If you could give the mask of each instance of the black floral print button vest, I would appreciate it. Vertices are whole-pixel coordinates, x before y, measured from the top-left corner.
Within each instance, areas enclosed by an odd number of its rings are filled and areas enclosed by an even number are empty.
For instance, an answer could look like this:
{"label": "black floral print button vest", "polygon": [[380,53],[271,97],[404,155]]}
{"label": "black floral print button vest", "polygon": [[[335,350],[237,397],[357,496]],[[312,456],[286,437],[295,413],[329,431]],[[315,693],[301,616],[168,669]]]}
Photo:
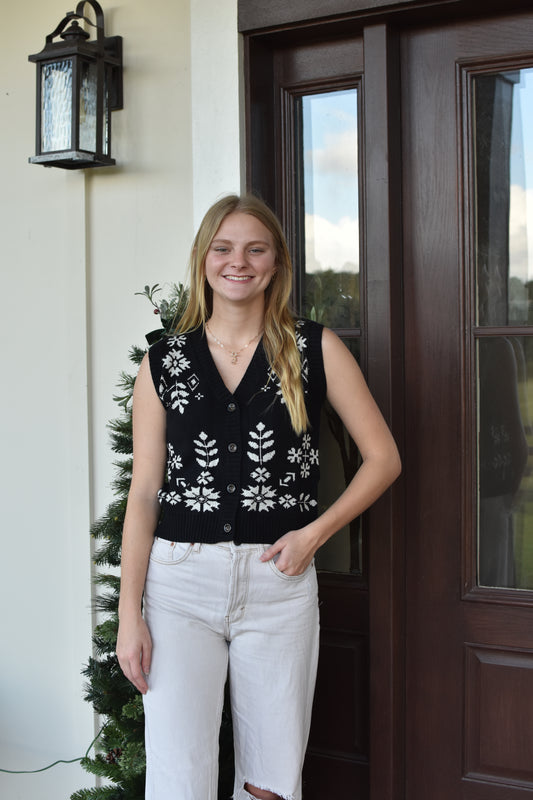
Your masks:
{"label": "black floral print button vest", "polygon": [[298,435],[293,431],[277,378],[271,370],[260,341],[241,383],[233,393],[226,388],[211,356],[205,336],[201,329],[164,338],[149,349],[149,357],[154,386],[166,410],[167,422],[167,471],[165,483],[159,492],[161,514],[155,535],[173,541],[212,542],[233,540],[237,543],[272,543],[285,533],[302,527],[317,517],[318,510],[317,491],[319,475],[319,437],[321,408],[327,391],[321,347],[322,326],[308,320],[297,320],[296,335],[301,358],[303,384],[310,425],[305,433]]}

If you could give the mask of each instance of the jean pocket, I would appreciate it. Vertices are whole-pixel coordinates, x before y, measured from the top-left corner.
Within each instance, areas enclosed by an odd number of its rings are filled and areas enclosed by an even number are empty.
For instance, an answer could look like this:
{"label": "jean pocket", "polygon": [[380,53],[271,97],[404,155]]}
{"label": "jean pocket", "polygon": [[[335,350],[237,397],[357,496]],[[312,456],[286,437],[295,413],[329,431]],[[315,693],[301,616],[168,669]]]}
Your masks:
{"label": "jean pocket", "polygon": [[272,570],[277,577],[289,582],[296,582],[301,581],[313,570],[314,566],[314,558],[307,567],[302,573],[295,575],[288,575],[279,570],[275,562],[278,558],[279,554],[267,562],[270,566]]}
{"label": "jean pocket", "polygon": [[188,542],[173,542],[157,537],[154,540],[150,556],[150,560],[160,564],[173,565],[179,564],[185,561],[193,550],[193,544]]}

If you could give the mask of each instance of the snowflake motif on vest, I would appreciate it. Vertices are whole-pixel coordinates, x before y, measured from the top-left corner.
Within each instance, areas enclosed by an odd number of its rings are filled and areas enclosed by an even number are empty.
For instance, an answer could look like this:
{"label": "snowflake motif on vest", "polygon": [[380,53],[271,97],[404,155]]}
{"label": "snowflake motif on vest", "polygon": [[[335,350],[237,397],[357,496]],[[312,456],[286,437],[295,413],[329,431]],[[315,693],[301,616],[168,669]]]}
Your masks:
{"label": "snowflake motif on vest", "polygon": [[182,349],[186,344],[186,336],[181,335],[168,338],[169,349],[162,362],[163,369],[158,389],[158,393],[162,401],[173,410],[178,410],[182,415],[189,402],[190,395],[195,392],[199,384],[198,376],[192,374],[185,378],[183,374],[190,368],[190,360],[183,354]]}
{"label": "snowflake motif on vest", "polygon": [[168,478],[169,483],[174,482],[178,487],[183,486],[183,494],[175,490],[166,491],[160,490],[158,494],[159,500],[166,500],[171,506],[183,501],[186,507],[194,511],[206,511],[211,512],[219,508],[219,502],[220,492],[216,490],[210,485],[214,479],[211,471],[219,464],[218,449],[215,438],[210,440],[205,432],[201,432],[198,439],[194,440],[196,459],[197,464],[202,468],[196,480],[196,484],[188,484],[176,474],[181,469],[182,463],[181,457],[175,454],[172,444],[168,443],[168,456],[167,460]]}
{"label": "snowflake motif on vest", "polygon": [[311,438],[309,434],[303,434],[302,445],[297,449],[293,447],[289,450],[288,458],[289,462],[298,464],[300,468],[300,475],[303,479],[309,477],[311,470],[311,466],[314,464],[319,465],[319,450],[311,448]]}
{"label": "snowflake motif on vest", "polygon": [[[305,324],[303,320],[297,320],[295,324],[295,334],[297,347],[301,356],[301,373],[304,392],[307,395],[308,388],[309,366],[307,355],[307,339],[300,330]],[[273,370],[269,370],[266,383],[261,387],[260,392],[267,392],[274,388],[276,391],[276,396],[279,397],[281,403],[285,405],[285,400],[281,391],[279,378]]]}
{"label": "snowflake motif on vest", "polygon": [[251,478],[257,483],[242,490],[242,507],[250,511],[268,511],[276,506],[276,490],[266,483],[271,476],[267,468],[263,466],[275,456],[273,430],[266,430],[265,424],[261,422],[256,425],[256,430],[250,431],[247,455],[258,466],[251,474]]}
{"label": "snowflake motif on vest", "polygon": [[[288,492],[278,498],[277,489],[268,483],[271,474],[264,465],[275,456],[274,438],[272,430],[267,430],[264,423],[258,423],[249,436],[247,455],[249,459],[258,465],[250,475],[256,484],[250,484],[243,490],[241,503],[243,508],[249,511],[267,511],[278,506],[285,509],[289,509],[297,506],[301,512],[308,511],[313,507],[317,506],[317,502],[310,494],[302,492],[296,497]],[[311,438],[308,434],[304,434],[299,448],[292,447],[287,454],[287,460],[292,464],[298,464],[300,477],[306,478],[310,476],[312,465],[319,465],[319,456],[318,449],[311,448]],[[285,488],[296,481],[296,472],[287,471],[284,478],[280,479],[280,485]]]}

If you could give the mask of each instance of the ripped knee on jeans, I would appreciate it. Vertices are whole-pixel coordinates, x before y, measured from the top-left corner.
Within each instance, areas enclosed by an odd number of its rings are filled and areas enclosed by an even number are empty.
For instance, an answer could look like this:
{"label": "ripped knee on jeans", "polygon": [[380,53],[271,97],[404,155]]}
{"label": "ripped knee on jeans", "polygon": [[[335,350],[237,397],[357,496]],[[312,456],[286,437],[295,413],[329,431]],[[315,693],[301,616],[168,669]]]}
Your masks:
{"label": "ripped knee on jeans", "polygon": [[291,796],[284,797],[269,790],[255,786],[247,782],[244,785],[244,790],[247,796],[251,800],[291,800]]}

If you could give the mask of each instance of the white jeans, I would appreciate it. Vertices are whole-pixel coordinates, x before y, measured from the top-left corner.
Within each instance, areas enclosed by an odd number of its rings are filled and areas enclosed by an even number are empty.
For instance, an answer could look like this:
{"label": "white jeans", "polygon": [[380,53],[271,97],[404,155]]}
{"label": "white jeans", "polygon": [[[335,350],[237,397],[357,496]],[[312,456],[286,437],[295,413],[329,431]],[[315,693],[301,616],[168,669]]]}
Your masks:
{"label": "white jeans", "polygon": [[229,543],[205,544],[173,543],[155,538],[145,585],[144,613],[154,643],[148,693],[144,696],[147,762],[146,800],[217,800],[219,731],[228,663],[235,750],[235,800],[250,797],[244,788],[245,783],[272,791],[286,800],[301,800],[301,773],[309,730],[318,654],[318,609],[316,573],[313,564],[300,576],[286,576],[277,569],[273,560],[263,563],[258,559],[267,546]]}

